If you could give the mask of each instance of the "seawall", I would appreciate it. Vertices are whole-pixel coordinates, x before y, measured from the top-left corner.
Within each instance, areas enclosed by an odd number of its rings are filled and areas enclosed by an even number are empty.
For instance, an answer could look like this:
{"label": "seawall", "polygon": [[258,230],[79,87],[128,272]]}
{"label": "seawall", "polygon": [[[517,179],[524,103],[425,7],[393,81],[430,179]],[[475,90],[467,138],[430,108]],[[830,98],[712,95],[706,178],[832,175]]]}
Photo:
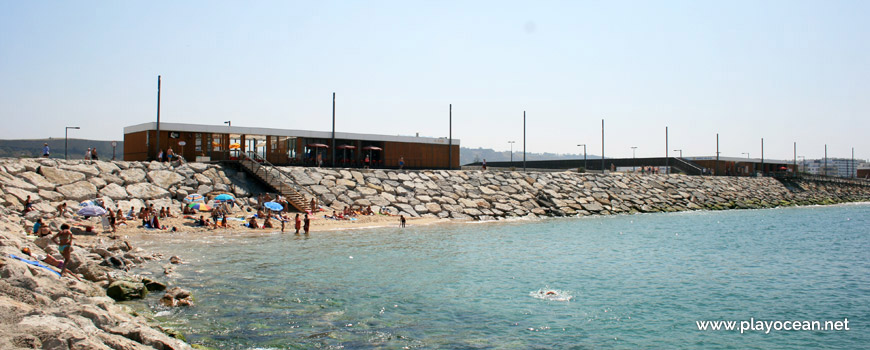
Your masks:
{"label": "seawall", "polygon": [[762,208],[797,205],[828,204],[859,201],[870,201],[870,187],[823,184],[799,180],[790,189],[774,178],[723,177],[672,175],[605,174],[587,174],[571,172],[506,172],[473,170],[435,171],[359,170],[285,167],[281,169],[307,190],[306,195],[315,196],[322,205],[337,209],[350,205],[359,206],[387,207],[395,214],[463,219],[492,219],[522,216],[606,215],[627,213]]}

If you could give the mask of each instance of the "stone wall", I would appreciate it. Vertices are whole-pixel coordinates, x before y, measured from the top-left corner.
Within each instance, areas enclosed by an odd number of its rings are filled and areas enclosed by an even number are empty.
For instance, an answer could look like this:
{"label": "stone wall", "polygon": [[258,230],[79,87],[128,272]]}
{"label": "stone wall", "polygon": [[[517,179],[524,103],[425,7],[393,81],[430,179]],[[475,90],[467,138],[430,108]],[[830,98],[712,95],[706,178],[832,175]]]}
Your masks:
{"label": "stone wall", "polygon": [[[132,207],[138,209],[152,203],[155,207],[167,207],[175,213],[180,211],[183,198],[189,194],[198,193],[206,196],[221,193],[233,193],[243,205],[250,203],[251,197],[266,190],[258,184],[248,180],[244,173],[216,164],[191,163],[173,167],[166,163],[152,162],[98,161],[41,159],[8,159],[0,161],[0,215],[20,211],[26,198],[30,196],[36,210],[27,214],[22,225],[27,226],[38,218],[47,219],[53,230],[57,230],[60,220],[53,220],[63,216],[70,217],[84,200],[102,199],[107,209],[115,210],[121,208],[125,213]],[[69,211],[64,214],[57,212],[56,207],[66,201]]]}
{"label": "stone wall", "polygon": [[675,175],[603,174],[584,174],[572,172],[509,172],[468,170],[446,171],[340,170],[316,168],[285,167],[281,169],[306,189],[308,196],[314,195],[321,205],[338,209],[348,205],[365,206],[371,205],[376,212],[381,206],[390,209],[392,213],[412,216],[435,216],[444,218],[485,219],[526,216],[602,215],[626,213],[743,208],[761,208],[791,205],[824,204],[870,200],[870,187],[827,186],[806,182],[800,183],[794,188],[788,188],[773,178],[708,177]]}

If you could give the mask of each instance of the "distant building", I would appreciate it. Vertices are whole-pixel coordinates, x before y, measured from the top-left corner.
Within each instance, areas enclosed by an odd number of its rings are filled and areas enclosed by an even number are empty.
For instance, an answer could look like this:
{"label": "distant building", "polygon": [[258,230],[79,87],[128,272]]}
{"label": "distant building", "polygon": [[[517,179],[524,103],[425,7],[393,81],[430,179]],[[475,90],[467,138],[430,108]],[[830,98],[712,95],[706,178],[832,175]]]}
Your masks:
{"label": "distant building", "polygon": [[124,127],[124,159],[130,161],[143,161],[156,159],[159,152],[172,147],[174,154],[179,154],[189,161],[198,159],[215,161],[239,159],[243,154],[250,152],[276,165],[314,165],[333,166],[333,153],[336,167],[360,167],[365,166],[394,168],[399,166],[400,158],[404,163],[404,168],[423,168],[434,169],[459,168],[459,155],[460,141],[456,139],[439,138],[412,136],[399,136],[335,132],[335,150],[332,150],[332,132],[250,127],[172,123],[160,123],[159,145],[157,145],[157,126],[155,122]]}
{"label": "distant building", "polygon": [[802,161],[801,165],[802,171],[816,175],[824,175],[838,177],[856,177],[858,166],[862,160],[853,160],[849,158],[828,158],[827,160],[823,159],[809,159]]}

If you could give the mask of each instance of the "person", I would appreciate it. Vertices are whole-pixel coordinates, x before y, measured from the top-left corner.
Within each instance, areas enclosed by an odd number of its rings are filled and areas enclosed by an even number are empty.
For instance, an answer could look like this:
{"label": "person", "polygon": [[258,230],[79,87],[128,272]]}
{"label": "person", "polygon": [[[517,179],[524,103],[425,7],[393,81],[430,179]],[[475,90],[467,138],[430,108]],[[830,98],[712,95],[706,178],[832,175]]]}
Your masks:
{"label": "person", "polygon": [[157,157],[157,161],[159,162],[163,162],[164,157],[164,153],[162,149],[161,149],[158,154]]}
{"label": "person", "polygon": [[84,159],[86,160],[90,160],[91,158],[91,148],[88,148],[85,154]]}
{"label": "person", "polygon": [[368,205],[365,211],[365,215],[374,215],[373,211],[372,210],[371,205]]}
{"label": "person", "polygon": [[67,207],[67,203],[66,202],[62,202],[64,203],[59,204],[56,208],[58,212],[58,216],[63,216],[65,213]]}
{"label": "person", "polygon": [[207,224],[206,222],[203,215],[201,215],[199,219],[196,222],[196,226],[200,227],[208,225]]}
{"label": "person", "polygon": [[400,225],[403,229],[406,225],[406,220],[404,216],[405,215],[400,215]]}
{"label": "person", "polygon": [[108,216],[108,222],[112,233],[116,233],[116,219],[114,213],[110,210],[108,213],[107,218]]}
{"label": "person", "polygon": [[302,219],[301,218],[298,212],[295,217],[295,234],[297,234],[298,235],[301,228]]}
{"label": "person", "polygon": [[39,231],[41,226],[43,226],[43,222],[41,218],[34,223],[32,230],[32,232],[34,235],[38,234]]}
{"label": "person", "polygon": [[172,162],[174,155],[175,157],[172,147],[168,148],[166,154],[167,152],[167,160],[168,162]]}
{"label": "person", "polygon": [[304,217],[303,224],[303,229],[305,234],[307,235],[309,234],[310,226],[310,220],[308,214],[306,213]]}
{"label": "person", "polygon": [[51,235],[51,231],[49,227],[46,225],[41,225],[40,230],[39,228],[38,235],[39,237],[43,237]]}
{"label": "person", "polygon": [[227,219],[226,215],[223,215],[221,221],[221,225],[223,228],[227,228]]}
{"label": "person", "polygon": [[322,156],[319,152],[317,155],[316,161],[317,163],[317,167],[321,167],[323,162]]}
{"label": "person", "polygon": [[483,159],[482,164],[482,170],[484,170],[485,172],[486,168],[486,159]]}
{"label": "person", "polygon": [[23,212],[23,213],[27,213],[33,210],[33,205],[30,194],[26,198],[24,205]]}
{"label": "person", "polygon": [[259,227],[256,218],[256,216],[252,216],[250,219],[248,224],[249,228],[254,229],[258,229]]}
{"label": "person", "polygon": [[131,206],[131,207],[127,214],[126,215],[126,219],[134,219],[135,217],[135,208]]}
{"label": "person", "polygon": [[160,223],[159,220],[158,215],[154,214],[152,214],[151,220],[151,224],[152,228],[157,229],[161,229]]}
{"label": "person", "polygon": [[42,157],[47,158],[49,158],[50,154],[50,148],[46,142],[45,144],[44,142],[43,153]]}
{"label": "person", "polygon": [[69,261],[72,248],[72,244],[73,236],[70,230],[70,226],[65,223],[60,226],[61,231],[51,237],[51,241],[58,245],[58,248],[64,259],[64,260],[60,267],[61,269],[61,275],[64,275],[67,271],[67,262]]}
{"label": "person", "polygon": [[316,210],[316,202],[313,196],[310,202],[311,211],[313,214]]}
{"label": "person", "polygon": [[399,163],[399,168],[400,170],[403,169],[404,164],[404,160],[403,155],[401,158],[400,156]]}
{"label": "person", "polygon": [[281,232],[284,233],[285,227],[285,223],[286,221],[284,217],[283,216],[280,218],[281,226]]}
{"label": "person", "polygon": [[125,223],[126,221],[121,209],[119,207],[116,212],[115,216],[117,223]]}
{"label": "person", "polygon": [[96,160],[98,160],[98,157],[96,148],[94,147],[91,152],[91,159]]}
{"label": "person", "polygon": [[368,169],[369,167],[370,159],[368,155],[367,154],[364,160],[364,168]]}
{"label": "person", "polygon": [[270,216],[266,216],[266,219],[265,217],[263,228],[273,228],[272,221],[271,223],[271,218]]}

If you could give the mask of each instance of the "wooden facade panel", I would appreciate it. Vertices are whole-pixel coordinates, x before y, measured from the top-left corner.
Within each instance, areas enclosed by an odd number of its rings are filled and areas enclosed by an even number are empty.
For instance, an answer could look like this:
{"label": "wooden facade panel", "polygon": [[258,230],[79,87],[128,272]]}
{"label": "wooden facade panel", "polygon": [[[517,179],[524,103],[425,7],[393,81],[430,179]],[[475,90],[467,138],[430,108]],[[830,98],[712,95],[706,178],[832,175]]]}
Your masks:
{"label": "wooden facade panel", "polygon": [[127,161],[144,161],[148,159],[147,148],[146,150],[147,138],[147,132],[143,131],[134,133],[126,134],[124,135],[123,154],[123,159]]}

